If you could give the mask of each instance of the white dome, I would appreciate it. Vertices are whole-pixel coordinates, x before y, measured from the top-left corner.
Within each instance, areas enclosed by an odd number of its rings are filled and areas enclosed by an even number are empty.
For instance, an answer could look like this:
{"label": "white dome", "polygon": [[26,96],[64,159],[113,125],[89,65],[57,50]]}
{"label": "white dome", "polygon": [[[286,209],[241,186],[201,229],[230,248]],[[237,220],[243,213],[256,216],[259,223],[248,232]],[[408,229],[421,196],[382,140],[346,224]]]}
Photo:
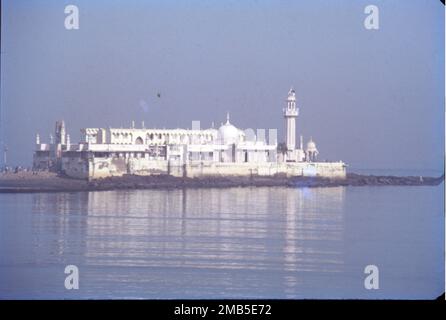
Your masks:
{"label": "white dome", "polygon": [[219,128],[218,133],[218,138],[222,144],[231,144],[238,143],[240,134],[239,129],[238,129],[229,122],[229,116],[227,116],[227,122]]}
{"label": "white dome", "polygon": [[226,123],[219,128],[218,135],[223,144],[230,144],[237,143],[238,141],[238,137],[239,133],[237,128],[231,124]]}
{"label": "white dome", "polygon": [[307,144],[307,151],[317,151],[316,145],[314,141],[311,138],[310,140]]}
{"label": "white dome", "polygon": [[295,90],[292,88],[291,88],[288,93],[288,100],[291,101],[295,101],[296,99]]}

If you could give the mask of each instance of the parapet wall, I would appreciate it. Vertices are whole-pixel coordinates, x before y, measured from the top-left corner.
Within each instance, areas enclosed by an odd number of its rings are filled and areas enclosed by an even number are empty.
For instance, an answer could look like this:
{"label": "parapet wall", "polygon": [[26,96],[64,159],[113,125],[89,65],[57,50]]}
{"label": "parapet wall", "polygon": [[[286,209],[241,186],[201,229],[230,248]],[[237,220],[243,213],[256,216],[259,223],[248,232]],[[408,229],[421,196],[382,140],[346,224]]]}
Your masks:
{"label": "parapet wall", "polygon": [[87,179],[89,176],[89,166],[88,161],[79,157],[63,157],[62,160],[62,172],[69,176],[73,178],[80,179]]}
{"label": "parapet wall", "polygon": [[312,163],[302,162],[297,163],[263,163],[259,164],[233,163],[192,164],[186,165],[186,176],[189,177],[214,176],[247,176],[251,175],[270,176],[280,174],[288,176],[319,176],[335,178],[346,178],[346,171],[345,164],[341,162],[316,162]]}
{"label": "parapet wall", "polygon": [[95,179],[113,176],[121,176],[125,174],[146,175],[151,175],[168,174],[178,177],[188,177],[190,178],[208,176],[249,176],[253,175],[264,176],[285,175],[290,177],[295,176],[316,176],[334,178],[346,178],[346,165],[342,162],[321,162],[271,163],[267,162],[255,164],[251,163],[220,163],[200,161],[190,163],[183,165],[178,163],[161,160],[153,160],[133,158],[128,159],[122,158],[117,158],[113,159],[107,158],[82,159],[78,158],[63,158],[63,171],[68,175],[75,178],[87,179]]}
{"label": "parapet wall", "polygon": [[112,159],[108,158],[95,158],[88,160],[88,168],[89,166],[88,178],[91,179],[103,178],[113,176],[121,176],[125,174],[145,175],[168,174],[168,163],[167,161],[132,158],[127,159],[123,158],[116,158]]}

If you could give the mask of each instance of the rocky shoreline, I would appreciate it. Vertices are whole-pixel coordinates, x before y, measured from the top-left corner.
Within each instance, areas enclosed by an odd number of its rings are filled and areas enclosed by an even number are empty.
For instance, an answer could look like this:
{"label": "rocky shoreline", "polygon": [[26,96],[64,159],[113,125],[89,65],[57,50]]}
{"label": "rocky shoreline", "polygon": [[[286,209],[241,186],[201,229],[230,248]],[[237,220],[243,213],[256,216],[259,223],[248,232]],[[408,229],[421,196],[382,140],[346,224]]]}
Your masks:
{"label": "rocky shoreline", "polygon": [[125,175],[121,177],[112,177],[90,181],[73,179],[52,173],[43,173],[33,174],[29,172],[15,174],[6,174],[0,175],[0,193],[60,192],[92,191],[109,190],[150,189],[208,188],[251,187],[326,187],[349,186],[431,186],[438,185],[444,181],[444,174],[440,177],[431,177],[409,176],[405,177],[364,175],[349,173],[346,179],[333,179],[318,177],[296,177],[288,178],[284,176],[264,177],[259,176],[243,177],[213,177],[191,178],[179,178],[166,175],[146,176]]}

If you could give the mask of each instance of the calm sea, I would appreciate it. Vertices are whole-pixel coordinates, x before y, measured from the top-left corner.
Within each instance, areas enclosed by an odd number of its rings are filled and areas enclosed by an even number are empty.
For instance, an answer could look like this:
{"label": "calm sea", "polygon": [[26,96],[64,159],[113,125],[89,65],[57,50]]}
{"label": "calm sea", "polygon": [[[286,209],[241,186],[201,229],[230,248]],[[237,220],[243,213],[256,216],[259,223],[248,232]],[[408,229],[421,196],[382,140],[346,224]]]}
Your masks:
{"label": "calm sea", "polygon": [[[438,297],[444,289],[444,184],[436,187],[347,187],[303,189],[281,188],[254,188],[114,191],[98,192],[24,194],[0,194],[0,299],[65,298],[279,298],[404,298],[413,299]],[[79,290],[67,290],[64,285],[66,265],[76,265],[79,270]],[[366,265],[376,265],[379,271],[379,290],[367,290],[364,286]]]}

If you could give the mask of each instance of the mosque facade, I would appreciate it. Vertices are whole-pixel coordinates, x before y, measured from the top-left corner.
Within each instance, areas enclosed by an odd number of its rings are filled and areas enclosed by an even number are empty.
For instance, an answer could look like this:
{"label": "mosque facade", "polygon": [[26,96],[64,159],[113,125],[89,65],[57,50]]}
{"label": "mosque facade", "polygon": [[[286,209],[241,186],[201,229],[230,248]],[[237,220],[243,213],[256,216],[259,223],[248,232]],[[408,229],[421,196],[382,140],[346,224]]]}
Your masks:
{"label": "mosque facade", "polygon": [[310,139],[304,148],[302,135],[298,148],[296,144],[296,122],[299,112],[296,102],[296,95],[294,90],[290,88],[283,113],[285,120],[285,143],[278,145],[276,130],[269,130],[267,140],[265,130],[242,130],[232,125],[228,114],[225,123],[218,128],[203,129],[193,125],[191,129],[145,129],[143,122],[140,128],[136,128],[133,121],[131,128],[81,128],[81,142],[72,144],[66,130],[64,121],[57,121],[54,136],[50,135],[50,143],[41,143],[39,134],[36,138],[36,146],[33,159],[33,170],[48,170],[62,173],[70,177],[89,180],[114,176],[122,176],[126,174],[147,175],[167,174],[180,177],[224,176],[272,176],[276,175],[297,176],[317,176],[335,178],[346,178],[346,165],[341,161],[336,162],[318,161],[319,152],[314,141]]}

